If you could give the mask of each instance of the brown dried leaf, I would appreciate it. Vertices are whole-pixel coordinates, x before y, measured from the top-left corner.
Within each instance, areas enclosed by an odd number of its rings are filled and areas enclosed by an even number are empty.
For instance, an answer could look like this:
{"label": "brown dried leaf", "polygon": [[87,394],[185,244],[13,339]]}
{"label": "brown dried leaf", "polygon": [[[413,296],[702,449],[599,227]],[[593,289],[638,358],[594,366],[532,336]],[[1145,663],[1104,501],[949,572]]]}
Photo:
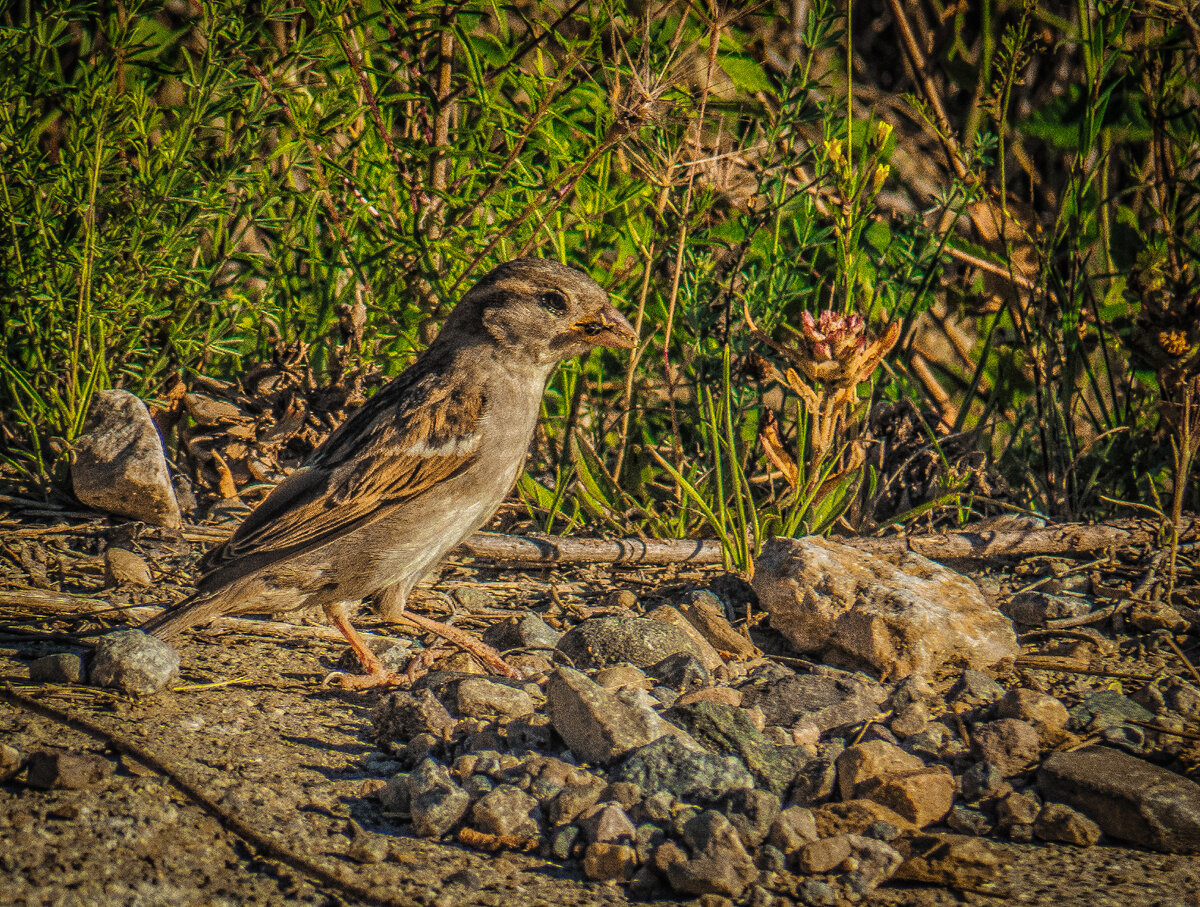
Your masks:
{"label": "brown dried leaf", "polygon": [[794,490],[798,484],[798,467],[796,462],[785,448],[779,433],[778,422],[773,412],[767,410],[763,428],[759,431],[759,440],[768,459],[773,465],[783,473],[785,479]]}

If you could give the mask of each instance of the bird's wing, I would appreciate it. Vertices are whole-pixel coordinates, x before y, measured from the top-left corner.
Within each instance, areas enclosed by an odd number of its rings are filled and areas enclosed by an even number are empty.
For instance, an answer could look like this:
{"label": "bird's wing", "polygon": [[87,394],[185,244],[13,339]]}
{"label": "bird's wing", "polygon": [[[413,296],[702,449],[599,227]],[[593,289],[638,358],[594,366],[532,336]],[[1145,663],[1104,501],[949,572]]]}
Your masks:
{"label": "bird's wing", "polygon": [[416,376],[402,375],[386,387],[342,425],[303,466],[275,488],[226,543],[209,552],[200,564],[204,572],[200,587],[220,585],[274,563],[295,558],[369,524],[469,467],[477,458],[480,441],[480,420],[487,400],[482,390],[457,387],[435,371]]}

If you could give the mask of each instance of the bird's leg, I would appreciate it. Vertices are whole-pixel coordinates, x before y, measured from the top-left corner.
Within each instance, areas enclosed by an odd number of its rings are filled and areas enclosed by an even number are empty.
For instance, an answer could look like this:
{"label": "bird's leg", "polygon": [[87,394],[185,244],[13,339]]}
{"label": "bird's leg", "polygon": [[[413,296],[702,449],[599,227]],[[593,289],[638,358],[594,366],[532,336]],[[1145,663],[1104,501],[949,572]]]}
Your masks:
{"label": "bird's leg", "polygon": [[326,683],[335,682],[344,689],[363,690],[381,686],[391,686],[404,684],[408,681],[404,676],[389,671],[350,622],[344,602],[338,602],[323,607],[326,615],[334,626],[344,635],[352,650],[359,660],[366,675],[349,675],[338,672],[331,673],[326,679]]}
{"label": "bird's leg", "polygon": [[385,619],[395,622],[400,621],[407,622],[436,635],[476,657],[480,662],[499,675],[520,680],[521,675],[504,661],[497,651],[471,635],[451,626],[408,611],[405,607],[407,588],[398,583],[382,591],[376,599],[376,608]]}

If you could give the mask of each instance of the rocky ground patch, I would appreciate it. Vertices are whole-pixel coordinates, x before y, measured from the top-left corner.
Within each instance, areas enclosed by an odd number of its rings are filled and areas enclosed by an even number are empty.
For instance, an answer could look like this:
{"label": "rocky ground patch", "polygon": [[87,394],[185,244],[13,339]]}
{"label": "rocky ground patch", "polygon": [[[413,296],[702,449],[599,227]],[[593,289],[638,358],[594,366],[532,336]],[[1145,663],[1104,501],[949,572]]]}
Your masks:
{"label": "rocky ground patch", "polygon": [[750,587],[714,568],[517,568],[455,562],[418,599],[416,606],[481,635],[523,672],[519,682],[485,676],[465,655],[367,622],[396,665],[424,652],[433,669],[410,688],[363,695],[321,686],[346,648],[322,629],[231,619],[190,635],[176,652],[139,651],[137,633],[82,647],[64,635],[131,626],[161,602],[182,597],[197,544],[218,530],[137,530],[97,520],[29,515],[4,525],[0,657],[7,697],[0,709],[0,866],[18,903],[252,903],[591,904],[645,901],[717,904],[1184,903],[1200,886],[1200,786],[1196,784],[1200,683],[1192,674],[1193,574],[1184,573],[1171,606],[1138,595],[1153,554],[995,561],[968,577],[912,555],[873,572],[872,559],[828,545],[782,548]]}

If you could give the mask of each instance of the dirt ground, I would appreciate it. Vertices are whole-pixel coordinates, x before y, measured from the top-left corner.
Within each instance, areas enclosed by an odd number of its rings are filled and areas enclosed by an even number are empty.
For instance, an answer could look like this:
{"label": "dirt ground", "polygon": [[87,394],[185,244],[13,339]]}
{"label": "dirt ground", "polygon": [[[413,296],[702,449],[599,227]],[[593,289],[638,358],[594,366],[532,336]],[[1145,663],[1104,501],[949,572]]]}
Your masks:
{"label": "dirt ground", "polygon": [[[371,791],[400,767],[370,742],[370,712],[379,694],[348,693],[320,684],[346,648],[336,641],[216,630],[191,634],[181,642],[182,676],[170,691],[141,701],[87,686],[30,684],[27,665],[33,658],[66,648],[62,642],[30,636],[97,622],[12,608],[10,599],[0,614],[0,728],[0,740],[27,754],[49,746],[102,756],[115,769],[107,778],[83,790],[37,790],[16,779],[0,785],[0,903],[71,905],[409,904],[432,905],[601,905],[630,903],[621,887],[586,881],[576,865],[563,866],[529,854],[476,852],[465,847],[415,838],[384,816]],[[1200,905],[1200,856],[1163,855],[1119,846],[1080,847],[1004,844],[1011,863],[983,893],[889,883],[869,903],[885,905]],[[188,564],[200,548],[173,543],[141,543],[162,581],[139,592],[105,588],[99,560],[104,527],[87,525],[75,533],[7,535],[0,590],[29,588],[30,564],[47,566],[37,587],[125,606],[181,597]],[[493,594],[497,611],[475,620],[496,619],[508,609],[599,609],[622,589],[644,601],[684,584],[711,580],[714,571],[571,569],[522,571],[457,563],[444,570],[435,588],[450,593],[465,585]],[[24,697],[62,714],[52,718],[19,701]],[[77,716],[98,733],[87,733],[60,716]],[[152,767],[127,754],[130,750],[152,756]],[[308,868],[288,865],[287,853],[303,858]],[[431,614],[446,600],[430,595]],[[184,794],[172,777],[199,795]],[[392,632],[367,620],[366,629]]]}

